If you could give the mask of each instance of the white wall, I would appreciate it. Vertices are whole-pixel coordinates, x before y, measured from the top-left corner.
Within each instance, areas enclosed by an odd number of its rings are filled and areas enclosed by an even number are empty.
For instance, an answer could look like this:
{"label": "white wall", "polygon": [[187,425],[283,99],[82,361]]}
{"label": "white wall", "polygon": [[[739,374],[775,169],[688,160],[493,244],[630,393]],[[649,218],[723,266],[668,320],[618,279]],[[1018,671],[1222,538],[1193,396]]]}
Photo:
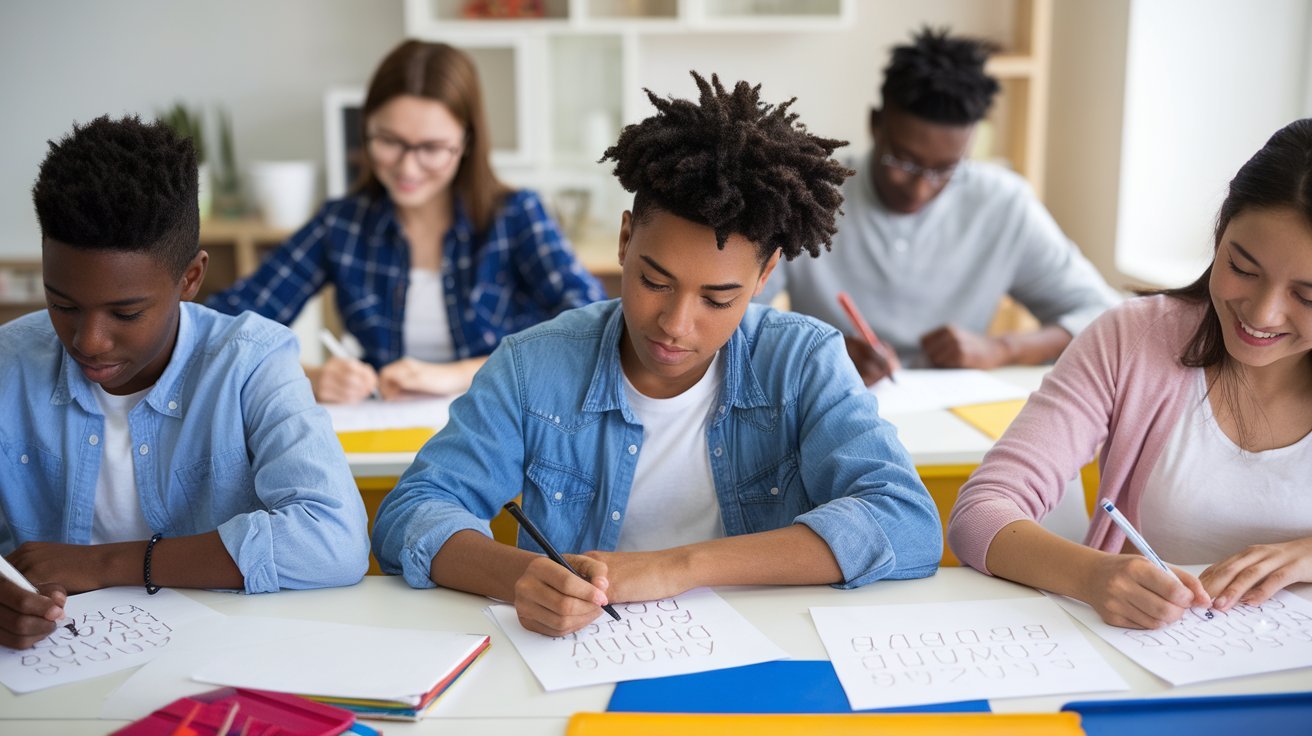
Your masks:
{"label": "white wall", "polygon": [[0,141],[0,258],[38,258],[39,234],[29,194],[48,140],[64,135],[75,121],[134,112],[149,117],[178,98],[194,105],[225,105],[232,114],[239,163],[257,159],[313,159],[323,164],[323,90],[338,84],[363,84],[381,56],[403,37],[401,0],[224,0],[218,3],[166,0],[25,0],[0,4]]}
{"label": "white wall", "polygon": [[1180,285],[1195,279],[1211,258],[1213,220],[1231,177],[1274,131],[1296,118],[1309,115],[1309,47],[1312,43],[1312,4],[1304,0],[1133,0],[1130,6],[1115,265],[1125,274],[1153,285]]}

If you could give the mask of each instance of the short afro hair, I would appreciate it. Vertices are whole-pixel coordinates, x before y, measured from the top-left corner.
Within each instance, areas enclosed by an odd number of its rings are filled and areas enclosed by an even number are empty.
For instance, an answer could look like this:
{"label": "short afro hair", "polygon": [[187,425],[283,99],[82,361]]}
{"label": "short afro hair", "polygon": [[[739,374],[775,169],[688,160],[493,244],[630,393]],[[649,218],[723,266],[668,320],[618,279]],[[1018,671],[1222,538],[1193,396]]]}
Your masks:
{"label": "short afro hair", "polygon": [[198,174],[195,148],[190,138],[181,138],[162,122],[143,123],[136,115],[115,120],[102,116],[84,125],[74,124],[72,132],[57,142],[50,140],[48,153],[41,165],[32,195],[43,239],[50,239],[77,248],[147,252],[174,275],[180,277],[199,250]]}
{"label": "short afro hair", "polygon": [[950,37],[948,29],[935,29],[925,26],[912,37],[912,45],[894,47],[889,65],[885,69],[881,92],[884,106],[891,105],[931,122],[948,125],[967,125],[976,123],[985,117],[1000,86],[996,80],[986,74],[984,68],[989,56],[997,50],[996,45],[984,40],[960,37]]}
{"label": "short afro hair", "polygon": [[832,158],[833,151],[847,142],[812,136],[789,109],[795,98],[776,106],[759,101],[759,88],[740,80],[729,93],[714,74],[710,83],[695,72],[691,72],[701,93],[698,102],[682,99],[664,99],[645,89],[658,114],[624,128],[616,144],[607,149],[601,161],[614,160],[614,173],[627,191],[634,193],[633,216],[640,223],[654,208],[714,229],[720,249],[731,235],[739,234],[757,246],[760,263],[766,262],[777,249],[789,261],[805,250],[813,256],[819,255],[821,242],[828,250],[835,230],[835,214],[842,202],[841,184],[852,172]]}

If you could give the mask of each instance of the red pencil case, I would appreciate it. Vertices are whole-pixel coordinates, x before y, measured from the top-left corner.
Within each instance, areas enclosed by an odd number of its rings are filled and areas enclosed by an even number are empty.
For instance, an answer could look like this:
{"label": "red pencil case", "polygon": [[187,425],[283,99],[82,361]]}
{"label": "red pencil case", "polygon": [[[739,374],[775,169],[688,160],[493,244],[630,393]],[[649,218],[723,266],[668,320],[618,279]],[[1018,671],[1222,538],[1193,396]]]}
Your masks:
{"label": "red pencil case", "polygon": [[[356,718],[347,710],[315,702],[293,695],[250,689],[230,687],[182,698],[115,732],[112,736],[170,736],[174,734],[195,734],[199,736],[225,736],[229,734],[248,736],[334,736],[349,730]],[[235,718],[229,719],[234,703],[237,707]],[[220,729],[230,722],[226,732],[221,734]]]}

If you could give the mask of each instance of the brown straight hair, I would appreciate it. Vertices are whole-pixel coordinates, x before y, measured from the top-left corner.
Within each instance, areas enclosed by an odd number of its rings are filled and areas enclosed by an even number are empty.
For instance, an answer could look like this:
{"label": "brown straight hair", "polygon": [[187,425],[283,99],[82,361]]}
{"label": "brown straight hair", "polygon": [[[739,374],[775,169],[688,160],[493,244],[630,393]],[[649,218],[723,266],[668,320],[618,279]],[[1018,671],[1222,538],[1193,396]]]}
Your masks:
{"label": "brown straight hair", "polygon": [[[362,111],[362,119],[367,122],[371,115],[394,98],[408,95],[441,102],[464,127],[464,148],[452,186],[478,233],[486,231],[501,200],[510,190],[495,176],[490,163],[490,139],[477,71],[471,57],[449,44],[407,40],[391,51],[383,60],[372,77]],[[385,191],[369,164],[364,167],[354,191],[381,195]]]}

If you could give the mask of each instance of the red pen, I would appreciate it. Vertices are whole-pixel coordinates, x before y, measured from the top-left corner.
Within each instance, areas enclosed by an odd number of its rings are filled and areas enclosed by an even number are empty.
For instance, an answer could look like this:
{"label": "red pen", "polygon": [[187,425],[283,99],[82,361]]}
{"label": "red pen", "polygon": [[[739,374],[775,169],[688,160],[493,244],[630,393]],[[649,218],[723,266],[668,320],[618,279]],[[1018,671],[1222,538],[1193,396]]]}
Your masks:
{"label": "red pen", "polygon": [[894,368],[894,361],[888,356],[888,348],[877,337],[871,328],[858,311],[854,303],[846,292],[838,292],[837,297],[840,305],[860,335],[870,346],[881,369],[886,372],[890,381],[897,383],[893,374]]}

